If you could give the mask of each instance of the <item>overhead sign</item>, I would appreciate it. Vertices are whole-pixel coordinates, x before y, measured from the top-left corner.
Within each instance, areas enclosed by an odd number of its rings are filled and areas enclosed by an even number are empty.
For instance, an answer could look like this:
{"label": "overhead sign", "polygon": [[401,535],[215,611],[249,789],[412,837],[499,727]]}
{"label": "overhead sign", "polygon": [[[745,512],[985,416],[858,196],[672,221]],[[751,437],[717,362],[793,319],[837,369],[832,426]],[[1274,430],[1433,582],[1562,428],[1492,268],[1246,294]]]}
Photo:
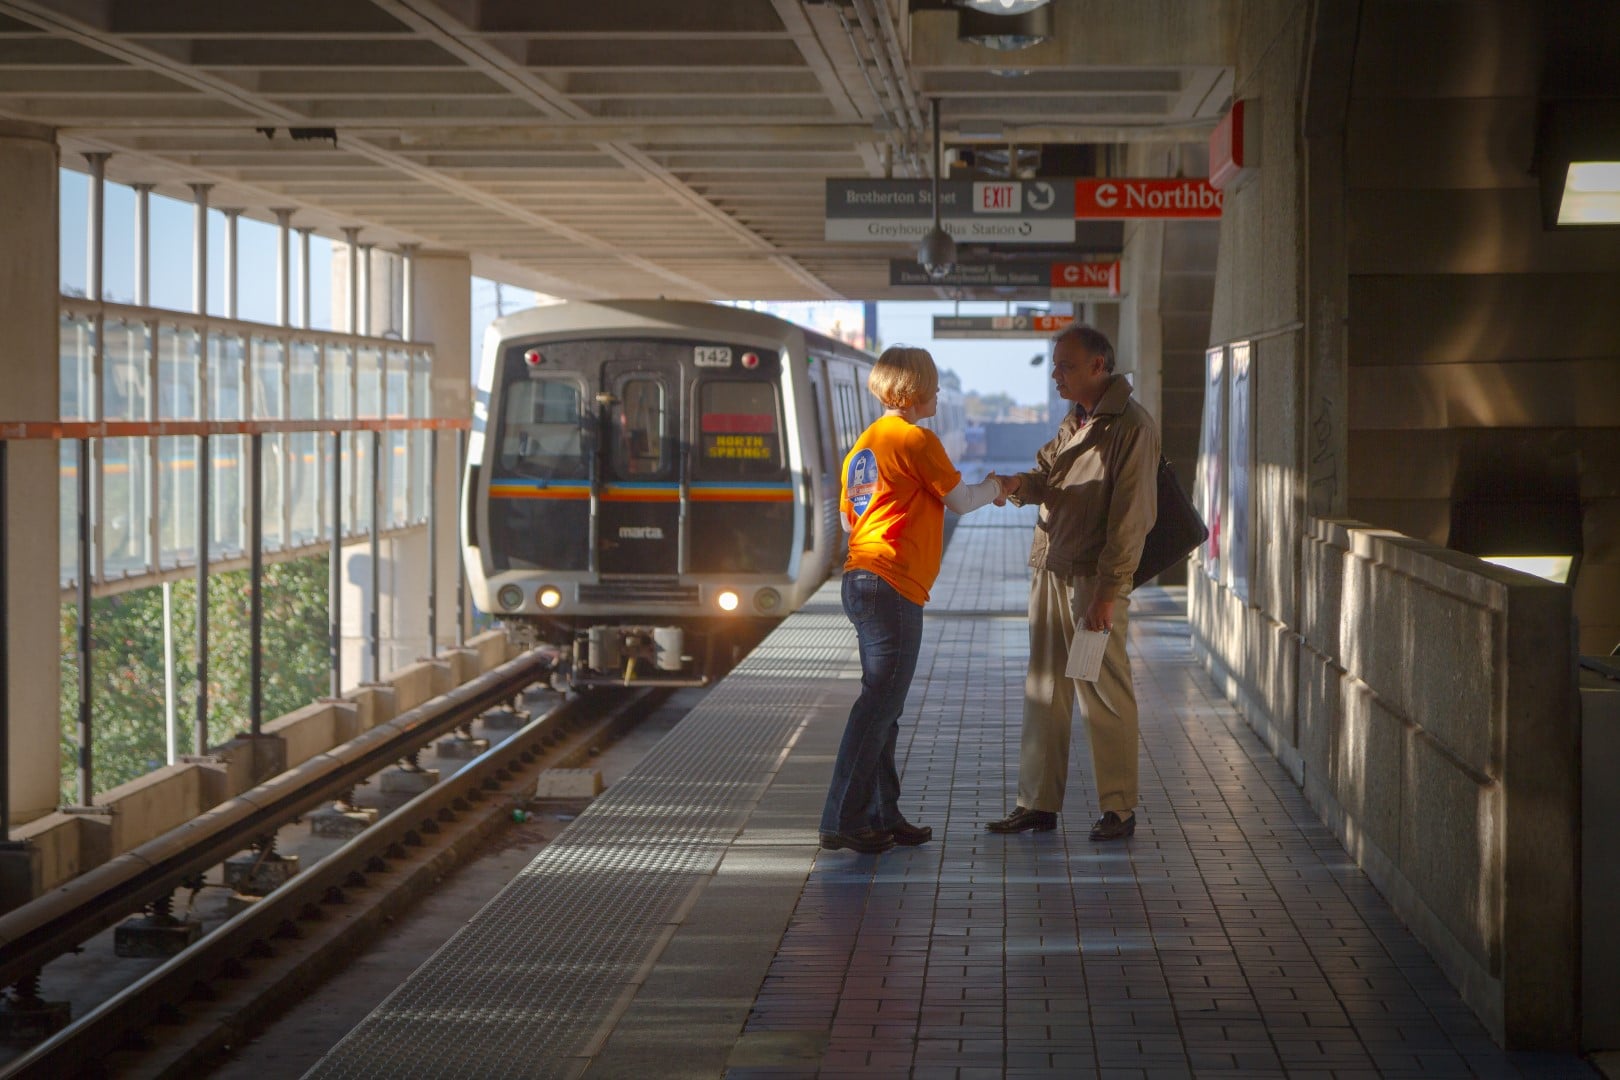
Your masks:
{"label": "overhead sign", "polygon": [[[940,184],[941,227],[957,241],[975,243],[1073,242],[1075,238],[1073,188],[1067,180],[1033,181],[945,181]],[[920,240],[933,226],[932,182],[923,179],[856,179],[831,179],[826,182],[825,239],[835,241],[900,242]]]}
{"label": "overhead sign", "polygon": [[934,316],[933,321],[933,338],[940,339],[1046,338],[1073,324],[1073,315],[1018,314],[993,316]]}
{"label": "overhead sign", "polygon": [[1044,291],[1054,300],[1087,300],[1120,297],[1120,263],[1116,260],[1101,262],[1053,262],[1030,260],[1021,260],[957,265],[950,274],[939,278],[931,277],[921,265],[909,260],[890,260],[890,284],[894,286],[946,286],[1004,288]]}
{"label": "overhead sign", "polygon": [[1237,99],[1212,133],[1210,140],[1210,184],[1223,191],[1232,187],[1256,166],[1259,144],[1259,125],[1250,114],[1253,110],[1252,103]]}
{"label": "overhead sign", "polygon": [[1108,262],[1069,262],[1052,264],[1050,268],[1050,295],[1053,300],[1083,300],[1104,297],[1117,298],[1122,295],[1120,282],[1121,264],[1117,260]]}
{"label": "overhead sign", "polygon": [[890,284],[897,286],[966,286],[1028,288],[1042,289],[1048,286],[1051,276],[1052,264],[1044,261],[1026,261],[966,264],[958,264],[951,273],[940,278],[931,277],[919,263],[907,260],[890,260]]}
{"label": "overhead sign", "polygon": [[1073,192],[1075,217],[1085,219],[1204,219],[1221,217],[1224,195],[1205,179],[1110,179],[1076,179]]}

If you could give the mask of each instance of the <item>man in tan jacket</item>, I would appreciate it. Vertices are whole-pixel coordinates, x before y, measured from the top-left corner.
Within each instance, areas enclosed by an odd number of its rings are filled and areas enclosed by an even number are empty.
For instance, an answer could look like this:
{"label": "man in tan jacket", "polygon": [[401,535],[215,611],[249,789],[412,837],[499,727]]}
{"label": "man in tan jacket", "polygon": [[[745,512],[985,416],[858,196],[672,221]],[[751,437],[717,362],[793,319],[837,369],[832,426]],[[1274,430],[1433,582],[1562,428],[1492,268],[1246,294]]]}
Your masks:
{"label": "man in tan jacket", "polygon": [[[1076,404],[1054,438],[1038,452],[1035,470],[1002,478],[1003,491],[1017,504],[1038,503],[1040,511],[1029,562],[1034,571],[1029,604],[1030,659],[1026,680],[1017,807],[1008,817],[988,824],[991,831],[1006,833],[1054,829],[1064,801],[1074,696],[1081,697],[1093,756],[1101,814],[1089,833],[1092,841],[1123,839],[1134,834],[1138,784],[1138,716],[1126,643],[1129,595],[1145,537],[1155,521],[1160,435],[1153,418],[1132,398],[1128,379],[1115,373],[1114,351],[1105,334],[1077,323],[1054,339],[1053,376],[1059,396]],[[1064,671],[1076,626],[1110,632],[1099,678],[1094,682],[1070,679]]]}

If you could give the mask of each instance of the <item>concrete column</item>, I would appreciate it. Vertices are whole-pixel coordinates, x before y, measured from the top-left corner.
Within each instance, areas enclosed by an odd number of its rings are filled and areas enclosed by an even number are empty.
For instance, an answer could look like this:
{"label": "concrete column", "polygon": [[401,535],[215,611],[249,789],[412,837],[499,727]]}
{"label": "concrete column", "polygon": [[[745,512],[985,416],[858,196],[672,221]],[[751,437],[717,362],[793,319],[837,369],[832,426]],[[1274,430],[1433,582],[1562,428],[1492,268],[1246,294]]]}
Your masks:
{"label": "concrete column", "polygon": [[[431,382],[434,416],[469,416],[471,412],[471,262],[467,256],[417,253],[412,257],[410,304],[415,340],[433,344],[436,353]],[[382,565],[378,571],[383,675],[428,654],[427,621],[428,543],[425,533],[386,541],[381,546]],[[435,434],[439,441],[439,467],[430,484],[437,509],[439,566],[438,633],[441,648],[455,644],[455,594],[459,564],[459,475],[456,469],[456,432]],[[364,541],[344,545],[343,660],[345,673],[359,673],[369,663],[366,637],[370,574],[369,543]],[[347,276],[343,264],[346,254],[341,246],[334,253],[334,293]]]}
{"label": "concrete column", "polygon": [[[13,826],[41,816],[57,807],[60,745],[57,621],[59,612],[57,531],[58,499],[56,444],[45,442],[16,442],[8,446],[6,523],[8,566],[7,611],[0,613],[9,626],[9,803]],[[0,325],[5,327],[7,348],[0,351],[0,422],[51,420],[58,416],[57,372],[59,285],[58,258],[58,149],[51,129],[0,118],[0,191],[5,191],[9,212],[0,218]]]}
{"label": "concrete column", "polygon": [[[473,366],[478,360],[471,355],[471,262],[464,254],[417,253],[411,259],[409,302],[414,340],[432,343],[436,351],[432,374],[432,408],[435,416],[471,416]],[[438,582],[438,632],[440,648],[454,644],[455,636],[455,599],[459,570],[459,496],[461,479],[456,470],[457,432],[441,432],[434,435],[439,441],[439,468],[430,485],[437,506]],[[401,583],[389,623],[400,644],[408,647],[409,658],[427,654],[427,541],[425,535],[395,546],[395,580]]]}

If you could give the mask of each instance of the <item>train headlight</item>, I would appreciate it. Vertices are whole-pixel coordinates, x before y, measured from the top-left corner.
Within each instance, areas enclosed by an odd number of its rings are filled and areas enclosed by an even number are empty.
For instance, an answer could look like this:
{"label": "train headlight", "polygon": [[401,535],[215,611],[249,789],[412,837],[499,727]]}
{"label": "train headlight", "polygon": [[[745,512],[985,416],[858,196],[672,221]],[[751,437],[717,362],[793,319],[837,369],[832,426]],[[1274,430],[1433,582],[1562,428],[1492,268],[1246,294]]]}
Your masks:
{"label": "train headlight", "polygon": [[781,603],[781,594],[773,588],[763,588],[754,595],[754,605],[758,611],[769,614],[779,609]]}
{"label": "train headlight", "polygon": [[717,597],[717,603],[721,610],[728,612],[735,611],[739,605],[739,596],[735,591],[728,589],[720,592]]}
{"label": "train headlight", "polygon": [[497,594],[497,601],[504,610],[515,610],[521,607],[523,603],[523,590],[515,584],[502,585]]}
{"label": "train headlight", "polygon": [[562,600],[561,590],[553,586],[546,586],[539,590],[537,597],[538,602],[543,609],[554,609],[558,607]]}

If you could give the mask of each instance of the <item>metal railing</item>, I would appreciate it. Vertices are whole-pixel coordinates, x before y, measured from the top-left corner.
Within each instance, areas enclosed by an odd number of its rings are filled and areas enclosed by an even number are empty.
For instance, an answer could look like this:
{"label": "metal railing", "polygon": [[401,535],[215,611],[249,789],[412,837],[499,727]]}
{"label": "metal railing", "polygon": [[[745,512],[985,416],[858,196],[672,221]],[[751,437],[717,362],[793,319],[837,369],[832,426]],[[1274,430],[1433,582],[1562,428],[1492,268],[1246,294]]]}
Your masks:
{"label": "metal railing", "polygon": [[[426,477],[437,471],[439,444],[434,431],[457,430],[457,475],[464,459],[469,418],[389,417],[371,419],[283,420],[193,420],[0,423],[0,843],[10,837],[9,775],[5,767],[10,743],[10,676],[9,619],[5,617],[9,571],[5,522],[7,505],[7,447],[14,441],[49,440],[74,449],[73,545],[79,617],[76,650],[79,671],[76,782],[79,806],[93,806],[94,776],[92,591],[94,538],[99,522],[92,497],[93,463],[105,460],[104,443],[114,440],[194,439],[196,462],[212,462],[212,440],[230,438],[246,440],[248,489],[243,508],[247,519],[245,544],[250,561],[250,734],[257,738],[262,728],[262,558],[264,547],[266,439],[305,434],[316,441],[329,435],[329,501],[330,595],[329,642],[332,696],[342,690],[342,545],[345,539],[368,534],[372,553],[367,637],[373,678],[380,676],[380,592],[376,582],[383,517],[383,437],[417,432],[426,436]],[[197,468],[194,522],[197,538],[197,656],[194,752],[202,755],[208,750],[208,588],[213,510],[209,468]],[[440,495],[429,482],[423,498],[428,533],[427,634],[433,652],[438,639],[438,529]],[[344,439],[358,442],[370,434],[369,499],[357,482],[345,483]],[[365,527],[351,534],[345,527],[345,501],[352,507],[365,502],[370,510]],[[458,575],[455,642],[461,644],[466,609],[465,592]]]}
{"label": "metal railing", "polygon": [[[431,415],[432,348],[421,344],[63,297],[61,305],[59,416],[65,421],[104,422],[91,455],[80,457],[64,442],[59,468],[63,512],[60,578],[70,595],[82,570],[68,511],[81,476],[87,470],[94,509],[87,566],[96,595],[132,588],[195,564],[200,550],[213,562],[248,556],[247,429],[229,427],[232,421],[305,421],[307,426],[263,428],[271,468],[259,478],[267,486],[270,512],[261,526],[264,550],[277,555],[329,542],[335,520],[354,538],[366,535],[373,506],[361,497],[371,473],[378,472],[385,497],[376,504],[386,530],[406,528],[423,522],[431,480],[426,435],[404,427],[386,427],[386,439],[367,440],[350,433],[339,447],[347,500],[335,503],[330,488],[335,474],[318,433],[333,430],[324,420],[423,419]],[[199,488],[211,486],[211,510],[206,529],[191,530]],[[206,458],[190,435],[210,437]]]}

